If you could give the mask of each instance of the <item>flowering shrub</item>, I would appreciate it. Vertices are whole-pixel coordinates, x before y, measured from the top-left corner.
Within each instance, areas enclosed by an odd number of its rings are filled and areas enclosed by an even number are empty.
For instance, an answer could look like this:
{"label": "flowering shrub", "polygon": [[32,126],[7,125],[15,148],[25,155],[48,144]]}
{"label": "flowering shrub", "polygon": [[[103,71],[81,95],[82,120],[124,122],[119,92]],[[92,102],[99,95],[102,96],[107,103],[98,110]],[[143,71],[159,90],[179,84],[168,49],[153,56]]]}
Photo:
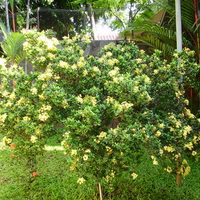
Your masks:
{"label": "flowering shrub", "polygon": [[[69,170],[80,170],[84,175],[76,180],[80,184],[85,183],[87,173],[92,173],[99,180],[109,182],[123,170],[128,170],[133,179],[138,178],[136,166],[139,157],[142,153],[141,149],[146,145],[150,150],[153,164],[158,165],[160,156],[166,171],[184,175],[188,175],[189,167],[185,155],[197,156],[199,152],[196,148],[200,140],[198,124],[200,120],[189,110],[188,101],[185,96],[185,88],[194,83],[199,68],[195,62],[192,52],[187,49],[180,54],[175,53],[173,60],[169,63],[161,58],[161,52],[156,51],[153,55],[149,56],[132,43],[108,44],[98,56],[85,56],[83,48],[85,46],[81,40],[82,36],[77,36],[72,39],[64,37],[62,42],[54,38],[49,39],[43,33],[32,30],[23,32],[26,39],[24,46],[28,61],[33,65],[34,71],[27,75],[19,66],[6,67],[6,60],[0,59],[1,77],[0,100],[0,134],[6,134],[4,141],[7,145],[15,144],[15,153],[19,156],[26,156],[29,161],[34,159],[36,155],[41,153],[44,147],[45,140],[49,135],[56,134],[63,135],[64,139],[62,143],[66,153],[70,158],[71,165]],[[37,174],[36,170],[32,168],[32,173]],[[15,85],[10,84],[13,79]]]}

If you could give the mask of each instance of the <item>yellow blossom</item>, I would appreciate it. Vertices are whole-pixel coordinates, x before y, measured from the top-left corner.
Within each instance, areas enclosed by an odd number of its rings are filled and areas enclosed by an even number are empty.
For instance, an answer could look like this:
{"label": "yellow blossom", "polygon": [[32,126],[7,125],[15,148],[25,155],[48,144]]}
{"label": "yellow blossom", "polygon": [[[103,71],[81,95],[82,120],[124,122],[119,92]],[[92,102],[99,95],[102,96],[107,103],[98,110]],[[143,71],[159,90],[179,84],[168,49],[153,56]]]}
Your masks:
{"label": "yellow blossom", "polygon": [[41,112],[46,111],[50,111],[52,107],[49,105],[42,105],[39,111]]}
{"label": "yellow blossom", "polygon": [[77,66],[76,65],[72,65],[71,67],[73,71],[76,71],[77,70]]}
{"label": "yellow blossom", "polygon": [[105,56],[106,57],[111,57],[113,54],[111,52],[107,52]]}
{"label": "yellow blossom", "polygon": [[9,97],[11,100],[14,100],[16,97],[15,93],[13,92],[12,92]]}
{"label": "yellow blossom", "polygon": [[102,138],[106,137],[107,133],[105,132],[101,132],[100,135],[96,136],[99,138]]}
{"label": "yellow blossom", "polygon": [[143,63],[141,62],[144,61],[140,58],[136,58],[138,59],[135,59],[137,64]]}
{"label": "yellow blossom", "polygon": [[34,95],[37,94],[38,90],[37,92],[37,88],[33,87],[33,89],[32,87],[30,91],[32,92],[30,93]]}
{"label": "yellow blossom", "polygon": [[172,171],[171,167],[167,166],[167,167],[163,169],[169,173],[173,172]]}
{"label": "yellow blossom", "polygon": [[109,60],[108,58],[107,63],[109,66],[113,66],[115,64],[114,60],[110,59]]}
{"label": "yellow blossom", "polygon": [[190,109],[184,108],[185,113],[190,119],[194,119],[195,118],[194,114],[191,113]]}
{"label": "yellow blossom", "polygon": [[192,155],[194,156],[198,154],[197,153],[196,151],[192,151]]}
{"label": "yellow blossom", "polygon": [[30,121],[32,119],[30,117],[26,116],[24,116],[23,119],[23,121]]}
{"label": "yellow blossom", "polygon": [[38,117],[40,121],[46,121],[50,116],[49,117],[48,113],[44,112],[40,114],[39,115]]}
{"label": "yellow blossom", "polygon": [[91,150],[90,149],[86,149],[85,152],[86,153],[91,153]]}
{"label": "yellow blossom", "polygon": [[55,55],[51,53],[48,53],[47,56],[50,60],[53,60],[55,57]]}
{"label": "yellow blossom", "polygon": [[77,155],[77,150],[73,149],[71,151],[71,156],[76,155]]}
{"label": "yellow blossom", "polygon": [[62,68],[68,69],[69,68],[69,64],[67,62],[60,60],[59,62],[59,66]]}
{"label": "yellow blossom", "polygon": [[156,137],[160,137],[161,133],[160,131],[157,131],[155,135]]}
{"label": "yellow blossom", "polygon": [[164,123],[162,123],[158,125],[158,127],[163,128],[164,128],[165,124],[164,126]]}
{"label": "yellow blossom", "polygon": [[163,150],[161,149],[159,149],[159,153],[162,155],[163,154]]}
{"label": "yellow blossom", "polygon": [[113,149],[108,146],[106,146],[106,150],[108,153],[112,153],[113,150],[111,150]]}
{"label": "yellow blossom", "polygon": [[78,179],[77,182],[79,184],[83,184],[85,181],[86,180],[82,177]]}
{"label": "yellow blossom", "polygon": [[134,181],[138,176],[136,173],[132,173],[131,175]]}
{"label": "yellow blossom", "polygon": [[88,159],[88,155],[84,155],[83,158],[84,161],[87,161]]}
{"label": "yellow blossom", "polygon": [[193,146],[192,142],[190,142],[186,144],[185,143],[184,147],[189,149],[190,150],[194,149],[193,148]]}
{"label": "yellow blossom", "polygon": [[32,143],[36,143],[38,139],[36,136],[32,135],[30,139],[30,140]]}
{"label": "yellow blossom", "polygon": [[5,91],[2,92],[2,96],[4,97],[8,97],[10,93],[9,92],[5,90]]}
{"label": "yellow blossom", "polygon": [[83,73],[84,76],[88,75],[88,71],[86,70],[84,70]]}
{"label": "yellow blossom", "polygon": [[76,100],[80,103],[82,104],[84,100],[83,99],[81,95],[80,95],[76,97]]}
{"label": "yellow blossom", "polygon": [[169,152],[174,152],[175,151],[174,147],[170,146],[164,146],[164,148],[163,149]]}
{"label": "yellow blossom", "polygon": [[2,126],[4,123],[7,117],[7,114],[5,113],[3,114],[1,114],[0,117],[0,125]]}
{"label": "yellow blossom", "polygon": [[189,105],[189,102],[186,98],[184,101],[185,105]]}
{"label": "yellow blossom", "polygon": [[9,101],[4,105],[7,107],[11,107],[12,106],[12,102],[10,101]]}
{"label": "yellow blossom", "polygon": [[187,165],[188,163],[186,159],[183,159],[182,163],[183,165]]}
{"label": "yellow blossom", "polygon": [[158,74],[158,72],[159,72],[156,68],[153,72],[154,75]]}
{"label": "yellow blossom", "polygon": [[7,138],[6,135],[4,138],[3,136],[2,142],[4,145],[8,145],[11,144],[12,140],[11,138]]}
{"label": "yellow blossom", "polygon": [[62,105],[65,109],[68,104],[66,99],[65,98],[62,102]]}

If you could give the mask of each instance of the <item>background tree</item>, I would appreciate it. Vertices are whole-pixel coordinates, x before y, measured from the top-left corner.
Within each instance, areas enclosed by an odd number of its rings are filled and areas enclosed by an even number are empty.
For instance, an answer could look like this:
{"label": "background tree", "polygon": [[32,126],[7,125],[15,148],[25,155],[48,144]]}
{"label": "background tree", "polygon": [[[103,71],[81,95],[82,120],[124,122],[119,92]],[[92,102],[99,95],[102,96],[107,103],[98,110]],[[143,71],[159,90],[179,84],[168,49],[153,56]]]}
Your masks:
{"label": "background tree", "polygon": [[[163,51],[165,57],[169,59],[172,55],[173,50],[176,49],[175,17],[175,1],[173,0],[169,1],[163,0],[161,1],[154,1],[151,5],[152,11],[154,6],[156,7],[156,11],[163,10],[165,11],[165,16],[163,21],[159,23],[153,23],[145,19],[140,18],[140,17],[133,21],[130,28],[126,29],[126,32],[130,37],[132,32],[142,32],[142,35],[140,34],[135,35],[134,39],[141,42],[150,47],[150,49],[158,49]],[[198,14],[198,10],[199,5],[198,1],[194,0],[189,1],[183,0],[181,3],[182,14],[183,36],[183,47],[187,47],[196,51],[197,56],[199,59],[199,33],[198,18],[199,18]]]}

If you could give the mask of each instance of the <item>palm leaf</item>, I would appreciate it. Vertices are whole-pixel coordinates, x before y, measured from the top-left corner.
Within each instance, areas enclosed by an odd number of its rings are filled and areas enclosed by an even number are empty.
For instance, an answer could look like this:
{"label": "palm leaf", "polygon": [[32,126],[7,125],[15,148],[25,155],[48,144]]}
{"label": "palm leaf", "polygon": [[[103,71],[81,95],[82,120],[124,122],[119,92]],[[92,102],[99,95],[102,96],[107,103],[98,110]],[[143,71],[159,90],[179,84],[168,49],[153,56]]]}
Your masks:
{"label": "palm leaf", "polygon": [[145,36],[138,35],[134,38],[136,42],[137,41],[142,42],[144,44],[150,47],[150,49],[158,49],[162,51],[164,56],[164,57],[169,58],[170,58],[175,49],[175,47],[165,42],[164,42],[154,35],[150,34],[146,34]]}
{"label": "palm leaf", "polygon": [[23,44],[25,40],[24,36],[22,34],[15,32],[9,32],[6,37],[4,42],[1,43],[1,46],[4,53],[8,58],[8,59],[12,64],[15,63],[19,64],[24,58],[25,54],[23,50]]}

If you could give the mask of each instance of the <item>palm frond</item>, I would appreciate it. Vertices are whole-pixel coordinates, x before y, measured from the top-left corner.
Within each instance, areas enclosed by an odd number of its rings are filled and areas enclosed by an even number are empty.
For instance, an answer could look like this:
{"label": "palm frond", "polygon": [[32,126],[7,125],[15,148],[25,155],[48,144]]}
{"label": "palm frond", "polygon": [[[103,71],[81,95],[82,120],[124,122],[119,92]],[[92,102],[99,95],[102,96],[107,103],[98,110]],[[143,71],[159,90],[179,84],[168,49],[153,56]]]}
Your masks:
{"label": "palm frond", "polygon": [[1,43],[1,46],[4,53],[8,58],[11,63],[17,63],[19,64],[23,59],[25,54],[23,50],[23,44],[25,40],[24,36],[22,34],[15,32],[10,32],[9,34],[8,32],[6,39],[5,37],[5,41]]}
{"label": "palm frond", "polygon": [[168,58],[171,57],[171,56],[175,49],[174,46],[169,45],[168,43],[164,42],[154,35],[150,34],[146,34],[145,36],[138,35],[133,39],[136,41],[142,42],[144,44],[150,47],[150,48],[157,49],[161,50],[163,53],[164,57]]}

